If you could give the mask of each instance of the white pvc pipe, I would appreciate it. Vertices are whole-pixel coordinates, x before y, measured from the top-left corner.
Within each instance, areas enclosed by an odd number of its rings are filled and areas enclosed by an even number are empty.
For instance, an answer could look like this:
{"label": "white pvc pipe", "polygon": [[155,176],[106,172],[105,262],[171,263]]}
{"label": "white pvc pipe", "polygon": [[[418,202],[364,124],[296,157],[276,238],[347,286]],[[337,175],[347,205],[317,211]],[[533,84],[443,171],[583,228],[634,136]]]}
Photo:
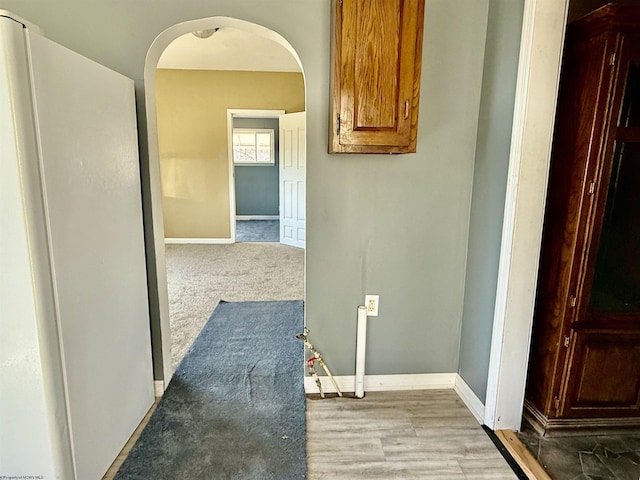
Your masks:
{"label": "white pvc pipe", "polygon": [[365,360],[366,348],[367,313],[366,306],[358,306],[357,325],[356,365],[355,384],[355,396],[358,398],[364,398],[364,393]]}

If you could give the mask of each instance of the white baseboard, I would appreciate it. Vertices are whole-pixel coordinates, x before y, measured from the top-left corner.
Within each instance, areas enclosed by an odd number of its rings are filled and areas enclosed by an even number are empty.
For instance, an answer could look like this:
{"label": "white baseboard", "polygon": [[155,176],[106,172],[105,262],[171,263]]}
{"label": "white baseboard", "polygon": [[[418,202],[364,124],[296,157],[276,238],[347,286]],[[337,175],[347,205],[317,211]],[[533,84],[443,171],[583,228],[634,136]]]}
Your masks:
{"label": "white baseboard", "polygon": [[454,389],[459,396],[474,416],[481,426],[484,424],[484,414],[485,406],[479,399],[459,374],[456,374]]}
{"label": "white baseboard", "polygon": [[230,238],[165,238],[165,244],[229,244],[233,243]]}
{"label": "white baseboard", "polygon": [[279,220],[279,216],[277,215],[236,215],[236,220]]}
{"label": "white baseboard", "polygon": [[[484,424],[484,405],[473,392],[458,373],[438,373],[436,374],[406,374],[384,375],[365,375],[365,391],[390,391],[413,390],[444,389],[454,389],[463,402],[480,424]],[[342,392],[353,392],[355,388],[355,375],[347,376],[333,376]],[[305,393],[320,393],[313,378],[305,375],[304,382]],[[335,393],[336,389],[327,376],[320,376],[323,391],[327,393]]]}
{"label": "white baseboard", "polygon": [[156,380],[155,382],[154,380],[154,394],[156,398],[161,397],[163,396],[164,390],[164,381],[160,380],[161,381]]}
{"label": "white baseboard", "polygon": [[[434,389],[454,389],[456,373],[439,373],[437,374],[406,374],[384,375],[366,375],[364,385],[366,391],[386,391],[409,390]],[[355,390],[355,376],[351,375],[347,376],[333,376],[341,391],[352,392]],[[304,381],[305,393],[319,393],[316,383],[312,377],[305,376]],[[327,376],[320,377],[323,390],[328,393],[336,391],[333,385]]]}

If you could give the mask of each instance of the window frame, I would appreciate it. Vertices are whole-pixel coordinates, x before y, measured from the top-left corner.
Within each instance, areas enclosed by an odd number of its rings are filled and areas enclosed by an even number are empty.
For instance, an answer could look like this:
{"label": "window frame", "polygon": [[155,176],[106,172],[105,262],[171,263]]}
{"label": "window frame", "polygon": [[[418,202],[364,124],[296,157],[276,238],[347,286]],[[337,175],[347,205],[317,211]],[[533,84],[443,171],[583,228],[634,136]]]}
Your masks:
{"label": "window frame", "polygon": [[[275,153],[275,130],[270,128],[250,128],[232,127],[231,146],[232,151],[231,153],[233,164],[236,166],[273,166],[276,164]],[[255,140],[254,144],[255,148],[256,156],[254,161],[236,160],[236,145],[234,141],[236,134],[253,134]],[[258,134],[269,134],[270,138],[269,153],[270,161],[258,161]]]}

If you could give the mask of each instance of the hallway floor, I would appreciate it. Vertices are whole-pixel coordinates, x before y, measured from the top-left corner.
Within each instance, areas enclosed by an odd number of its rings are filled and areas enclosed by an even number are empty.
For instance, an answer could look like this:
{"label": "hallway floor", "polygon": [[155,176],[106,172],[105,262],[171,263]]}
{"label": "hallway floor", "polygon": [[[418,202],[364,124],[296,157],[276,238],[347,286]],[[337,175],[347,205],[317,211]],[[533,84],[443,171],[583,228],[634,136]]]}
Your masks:
{"label": "hallway floor", "polygon": [[[453,390],[415,390],[388,392],[368,392],[364,399],[344,398],[327,398],[323,400],[307,400],[307,463],[309,480],[357,480],[361,479],[398,480],[511,480],[518,479],[485,432]],[[152,409],[103,480],[111,480],[150,417]]]}
{"label": "hallway floor", "polygon": [[625,433],[606,434],[582,436],[575,435],[551,436],[542,437],[525,422],[523,426],[523,431],[517,434],[522,442],[554,480],[638,480],[640,476],[640,432],[636,430]]}
{"label": "hallway floor", "polygon": [[344,398],[327,398],[323,400],[307,400],[307,430],[308,480],[408,479],[433,480],[509,480],[518,478],[473,416],[453,390],[412,390],[414,391],[368,392],[364,399]]}

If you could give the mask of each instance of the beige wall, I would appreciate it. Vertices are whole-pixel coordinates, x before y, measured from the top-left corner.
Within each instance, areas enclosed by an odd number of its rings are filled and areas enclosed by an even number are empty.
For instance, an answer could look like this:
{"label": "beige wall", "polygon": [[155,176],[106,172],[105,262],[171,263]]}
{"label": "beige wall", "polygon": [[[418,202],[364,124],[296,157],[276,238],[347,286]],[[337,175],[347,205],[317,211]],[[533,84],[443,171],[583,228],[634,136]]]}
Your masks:
{"label": "beige wall", "polygon": [[290,113],[304,110],[305,101],[303,75],[297,73],[179,70],[160,70],[157,74],[156,92],[161,175],[162,179],[165,238],[230,238],[229,180],[227,142],[227,109],[280,109]]}

